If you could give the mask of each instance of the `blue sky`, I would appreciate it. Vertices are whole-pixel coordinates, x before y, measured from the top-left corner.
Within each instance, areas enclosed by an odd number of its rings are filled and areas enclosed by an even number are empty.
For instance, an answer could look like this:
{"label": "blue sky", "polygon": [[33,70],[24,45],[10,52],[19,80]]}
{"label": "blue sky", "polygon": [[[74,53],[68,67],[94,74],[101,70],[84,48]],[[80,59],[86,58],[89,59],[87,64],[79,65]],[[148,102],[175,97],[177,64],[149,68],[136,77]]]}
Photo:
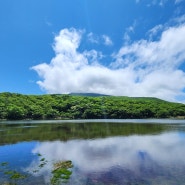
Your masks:
{"label": "blue sky", "polygon": [[0,92],[13,92],[27,94],[61,93],[80,92],[90,92],[114,95],[135,96],[145,96],[156,97],[171,101],[178,101],[185,102],[185,0],[79,0],[0,0],[0,7]]}

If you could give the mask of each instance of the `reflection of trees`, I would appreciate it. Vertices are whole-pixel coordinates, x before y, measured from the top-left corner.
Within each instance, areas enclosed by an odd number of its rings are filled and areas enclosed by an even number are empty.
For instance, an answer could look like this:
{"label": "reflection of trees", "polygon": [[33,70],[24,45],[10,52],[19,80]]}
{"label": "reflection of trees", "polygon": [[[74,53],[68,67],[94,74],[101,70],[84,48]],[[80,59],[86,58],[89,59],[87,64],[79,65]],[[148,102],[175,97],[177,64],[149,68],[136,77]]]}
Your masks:
{"label": "reflection of trees", "polygon": [[8,143],[14,143],[22,141],[39,140],[37,141],[54,140],[64,140],[77,139],[84,138],[82,139],[94,138],[98,138],[121,135],[125,136],[135,134],[140,135],[147,134],[151,134],[163,132],[164,130],[169,129],[166,125],[160,124],[144,124],[122,123],[107,123],[103,122],[99,123],[94,122],[92,123],[56,123],[38,124],[34,123],[34,124],[29,123],[19,124],[1,124],[0,141],[1,144]]}

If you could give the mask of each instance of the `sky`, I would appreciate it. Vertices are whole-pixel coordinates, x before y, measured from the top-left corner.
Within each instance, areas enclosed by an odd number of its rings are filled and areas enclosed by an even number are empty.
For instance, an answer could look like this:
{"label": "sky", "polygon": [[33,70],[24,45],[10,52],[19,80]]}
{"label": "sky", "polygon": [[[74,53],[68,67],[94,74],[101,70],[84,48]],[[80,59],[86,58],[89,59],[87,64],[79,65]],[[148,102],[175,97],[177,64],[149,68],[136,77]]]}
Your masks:
{"label": "sky", "polygon": [[0,0],[0,92],[9,92],[27,94],[67,94],[72,92],[85,93],[98,93],[118,96],[145,97],[155,97],[169,101],[180,102],[185,103],[185,0],[72,0]]}

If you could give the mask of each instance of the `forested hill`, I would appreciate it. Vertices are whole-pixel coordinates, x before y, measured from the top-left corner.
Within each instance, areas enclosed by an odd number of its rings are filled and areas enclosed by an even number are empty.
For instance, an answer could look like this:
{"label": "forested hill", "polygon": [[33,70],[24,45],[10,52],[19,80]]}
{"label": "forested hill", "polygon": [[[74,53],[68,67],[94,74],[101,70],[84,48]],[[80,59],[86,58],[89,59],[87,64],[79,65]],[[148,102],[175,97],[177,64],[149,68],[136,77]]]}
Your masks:
{"label": "forested hill", "polygon": [[61,95],[57,94],[51,95],[25,95],[13,93],[0,93],[0,119],[8,119],[12,120],[19,119],[105,119],[103,118],[112,119],[141,118],[169,118],[176,117],[185,118],[185,104],[167,102],[156,98],[136,98],[126,97],[104,96],[99,96]]}

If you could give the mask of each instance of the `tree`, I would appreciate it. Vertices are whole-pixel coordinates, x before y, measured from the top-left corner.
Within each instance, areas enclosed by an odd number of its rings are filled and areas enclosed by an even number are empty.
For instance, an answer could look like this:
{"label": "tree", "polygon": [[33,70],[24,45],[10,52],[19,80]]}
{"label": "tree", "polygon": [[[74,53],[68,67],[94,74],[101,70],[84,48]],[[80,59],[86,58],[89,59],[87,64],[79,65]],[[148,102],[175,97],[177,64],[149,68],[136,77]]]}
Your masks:
{"label": "tree", "polygon": [[23,110],[24,109],[15,105],[10,105],[7,109],[7,119],[14,120],[23,119],[25,115],[25,111]]}

